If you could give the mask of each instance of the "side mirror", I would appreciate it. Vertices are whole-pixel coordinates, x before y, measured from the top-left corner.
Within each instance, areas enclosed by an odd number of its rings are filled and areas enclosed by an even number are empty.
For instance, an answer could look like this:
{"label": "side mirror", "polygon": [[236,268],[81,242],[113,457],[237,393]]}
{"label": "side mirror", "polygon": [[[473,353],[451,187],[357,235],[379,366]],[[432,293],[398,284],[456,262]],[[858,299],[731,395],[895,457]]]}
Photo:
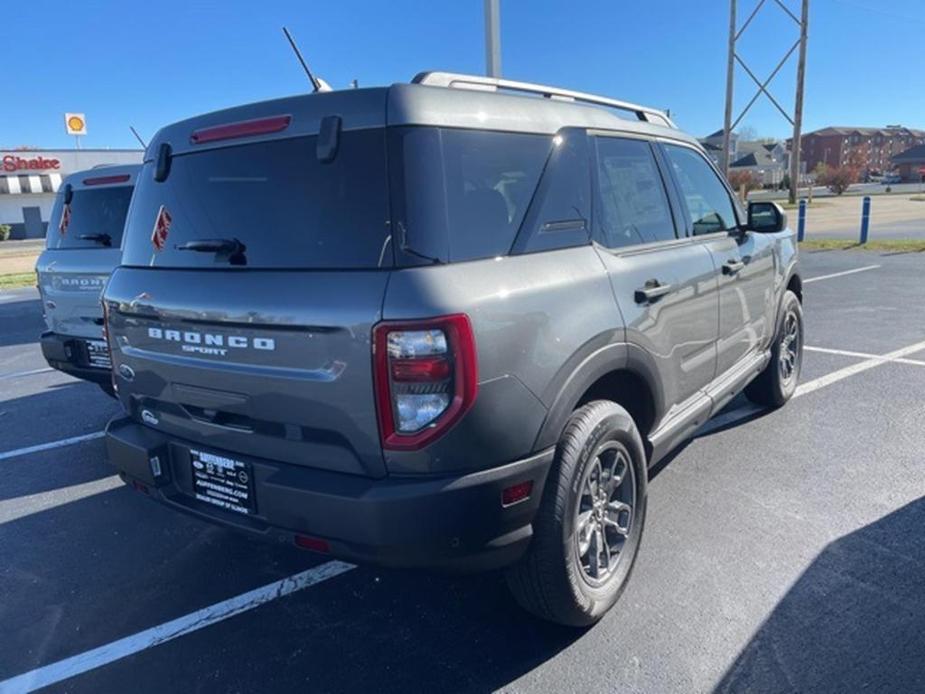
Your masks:
{"label": "side mirror", "polygon": [[788,222],[786,213],[780,205],[771,201],[751,201],[748,205],[748,229],[758,233],[776,233],[786,229]]}

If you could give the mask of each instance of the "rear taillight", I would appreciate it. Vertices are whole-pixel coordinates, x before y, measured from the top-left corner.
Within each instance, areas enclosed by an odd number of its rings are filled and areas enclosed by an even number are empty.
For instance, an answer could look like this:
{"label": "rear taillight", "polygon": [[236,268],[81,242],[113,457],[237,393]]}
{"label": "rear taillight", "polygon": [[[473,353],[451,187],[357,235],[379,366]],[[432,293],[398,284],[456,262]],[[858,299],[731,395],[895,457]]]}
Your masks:
{"label": "rear taillight", "polygon": [[440,436],[461,418],[473,405],[477,392],[477,365],[475,343],[471,325],[467,315],[458,314],[426,320],[379,323],[373,330],[375,381],[379,422],[382,444],[387,449],[412,450],[421,448]]}
{"label": "rear taillight", "polygon": [[118,394],[118,385],[115,376],[115,372],[112,346],[110,337],[109,320],[109,310],[106,301],[102,300],[103,319],[102,332],[108,351],[110,363],[110,377],[114,393]]}

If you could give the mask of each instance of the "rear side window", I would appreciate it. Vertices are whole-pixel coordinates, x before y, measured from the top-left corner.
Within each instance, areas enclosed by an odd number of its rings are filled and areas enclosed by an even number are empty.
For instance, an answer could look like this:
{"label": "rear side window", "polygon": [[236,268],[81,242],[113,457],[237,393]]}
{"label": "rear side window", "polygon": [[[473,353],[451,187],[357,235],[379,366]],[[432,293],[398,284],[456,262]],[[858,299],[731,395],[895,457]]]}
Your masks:
{"label": "rear side window", "polygon": [[[263,268],[346,269],[392,267],[392,253],[388,245],[388,191],[384,130],[343,131],[335,159],[326,163],[318,161],[315,136],[252,143],[173,156],[166,181],[155,182],[151,162],[141,172],[128,224],[123,264],[136,266],[226,268],[232,265]],[[235,242],[233,254],[208,248],[207,240]],[[161,232],[160,251],[151,240],[156,225]],[[198,243],[203,250],[189,250]]]}
{"label": "rear side window", "polygon": [[552,138],[552,146],[545,168],[518,238],[515,252],[525,253],[571,247],[590,243],[590,201],[591,197],[590,164],[587,135],[583,131],[565,129]]}
{"label": "rear side window", "polygon": [[552,141],[551,136],[421,127],[394,128],[390,140],[396,240],[399,249],[412,264],[421,260],[456,262],[504,255],[509,252],[529,206],[546,161]]}
{"label": "rear side window", "polygon": [[600,136],[596,139],[597,161],[597,182],[600,203],[596,221],[605,246],[613,248],[677,239],[674,223],[664,185],[649,143],[641,140]]}
{"label": "rear side window", "polygon": [[118,186],[114,187],[79,189],[74,191],[66,216],[66,223],[62,225],[62,219],[65,215],[64,193],[60,192],[56,198],[47,230],[47,249],[120,248],[127,213],[133,190],[133,186]]}
{"label": "rear side window", "polygon": [[405,263],[458,262],[505,255],[572,246],[589,242],[590,192],[589,160],[585,133],[564,131],[556,136],[423,127],[395,128],[390,137],[390,153],[395,243]]}
{"label": "rear side window", "polygon": [[665,145],[664,149],[671,164],[683,195],[694,236],[735,229],[738,224],[731,198],[726,188],[712,168],[700,154],[690,148],[672,145]]}

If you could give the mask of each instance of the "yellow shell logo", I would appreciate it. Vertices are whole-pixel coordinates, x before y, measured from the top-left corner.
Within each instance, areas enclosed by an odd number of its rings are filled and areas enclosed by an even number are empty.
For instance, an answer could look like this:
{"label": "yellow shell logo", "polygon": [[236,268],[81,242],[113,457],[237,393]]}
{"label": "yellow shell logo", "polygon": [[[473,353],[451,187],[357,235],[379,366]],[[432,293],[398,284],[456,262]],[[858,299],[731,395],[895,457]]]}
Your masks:
{"label": "yellow shell logo", "polygon": [[72,116],[67,120],[68,127],[72,130],[82,130],[84,127],[84,121],[80,117],[76,116]]}

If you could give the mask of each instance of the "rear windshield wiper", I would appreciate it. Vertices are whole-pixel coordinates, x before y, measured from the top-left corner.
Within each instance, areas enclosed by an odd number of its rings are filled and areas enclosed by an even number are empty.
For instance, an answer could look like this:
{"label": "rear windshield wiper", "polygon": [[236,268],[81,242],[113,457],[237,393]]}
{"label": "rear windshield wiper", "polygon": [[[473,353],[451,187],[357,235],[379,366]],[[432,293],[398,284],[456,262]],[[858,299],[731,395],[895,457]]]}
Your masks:
{"label": "rear windshield wiper", "polygon": [[183,251],[189,251],[210,253],[216,253],[218,257],[226,259],[233,265],[242,265],[246,264],[245,252],[247,247],[242,242],[235,238],[232,239],[201,239],[184,242],[175,246],[176,250]]}
{"label": "rear windshield wiper", "polygon": [[89,234],[79,235],[78,239],[83,240],[96,242],[106,246],[111,246],[111,235],[103,233],[99,233],[97,234]]}

